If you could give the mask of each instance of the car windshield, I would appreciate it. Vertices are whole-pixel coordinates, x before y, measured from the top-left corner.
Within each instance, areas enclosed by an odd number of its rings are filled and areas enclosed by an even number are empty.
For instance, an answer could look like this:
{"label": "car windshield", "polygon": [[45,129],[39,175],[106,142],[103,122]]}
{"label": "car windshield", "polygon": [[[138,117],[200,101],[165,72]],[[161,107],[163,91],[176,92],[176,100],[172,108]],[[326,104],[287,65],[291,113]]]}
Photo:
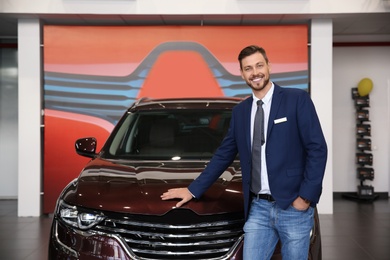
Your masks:
{"label": "car windshield", "polygon": [[120,159],[167,160],[196,159],[210,159],[220,144],[228,129],[231,116],[231,110],[177,110],[151,111],[145,111],[129,112],[123,120],[106,146],[103,157]]}

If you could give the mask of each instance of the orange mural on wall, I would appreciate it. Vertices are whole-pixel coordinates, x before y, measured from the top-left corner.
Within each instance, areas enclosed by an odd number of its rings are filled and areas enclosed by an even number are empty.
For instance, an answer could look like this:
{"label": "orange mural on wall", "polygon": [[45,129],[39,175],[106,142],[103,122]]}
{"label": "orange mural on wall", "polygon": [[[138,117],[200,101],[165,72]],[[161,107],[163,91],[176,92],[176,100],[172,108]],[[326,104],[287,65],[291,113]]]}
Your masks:
{"label": "orange mural on wall", "polygon": [[53,212],[56,199],[66,184],[78,175],[86,160],[74,152],[74,141],[78,138],[92,136],[96,137],[100,148],[115,124],[128,107],[139,97],[205,97],[228,96],[246,96],[250,94],[250,90],[241,78],[237,58],[239,51],[247,45],[255,44],[264,47],[272,64],[272,80],[284,87],[296,87],[308,90],[308,34],[306,25],[286,26],[136,26],[44,26],[44,104],[45,108],[44,157],[44,195],[43,212],[48,213]]}

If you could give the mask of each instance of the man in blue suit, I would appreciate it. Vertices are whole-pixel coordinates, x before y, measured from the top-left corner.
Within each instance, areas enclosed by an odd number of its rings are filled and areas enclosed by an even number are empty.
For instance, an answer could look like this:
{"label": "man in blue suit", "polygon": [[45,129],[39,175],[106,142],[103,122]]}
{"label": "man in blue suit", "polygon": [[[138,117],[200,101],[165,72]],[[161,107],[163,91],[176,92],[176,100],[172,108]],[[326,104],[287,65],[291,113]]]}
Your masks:
{"label": "man in blue suit", "polygon": [[[242,172],[244,202],[246,221],[245,226],[244,259],[265,260],[271,258],[277,241],[281,241],[283,259],[294,260],[307,259],[310,242],[310,232],[314,223],[314,208],[318,202],[322,191],[322,184],[327,158],[327,147],[314,105],[306,91],[295,89],[282,88],[270,80],[271,65],[264,49],[254,45],[243,48],[238,57],[240,64],[241,76],[252,90],[253,95],[242,102],[233,109],[229,131],[208,165],[201,175],[186,188],[171,189],[160,196],[165,200],[176,198],[182,199],[175,205],[179,207],[193,198],[199,198],[218,178],[232,162],[239,152]],[[262,101],[264,133],[263,139],[259,141],[254,140],[254,129],[257,105],[258,100]],[[256,142],[262,142],[258,145],[261,160],[252,156]],[[259,189],[254,188],[254,183],[259,183]]]}

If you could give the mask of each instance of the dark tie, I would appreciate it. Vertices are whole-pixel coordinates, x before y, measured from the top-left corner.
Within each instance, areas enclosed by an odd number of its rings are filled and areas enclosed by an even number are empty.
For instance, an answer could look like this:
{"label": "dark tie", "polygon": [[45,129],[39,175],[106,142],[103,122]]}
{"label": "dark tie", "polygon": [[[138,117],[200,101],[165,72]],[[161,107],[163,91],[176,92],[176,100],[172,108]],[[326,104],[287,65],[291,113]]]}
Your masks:
{"label": "dark tie", "polygon": [[264,132],[264,112],[262,106],[264,101],[261,100],[257,100],[257,108],[254,123],[253,137],[252,150],[252,174],[251,189],[253,193],[257,194],[261,189],[261,146],[265,143]]}

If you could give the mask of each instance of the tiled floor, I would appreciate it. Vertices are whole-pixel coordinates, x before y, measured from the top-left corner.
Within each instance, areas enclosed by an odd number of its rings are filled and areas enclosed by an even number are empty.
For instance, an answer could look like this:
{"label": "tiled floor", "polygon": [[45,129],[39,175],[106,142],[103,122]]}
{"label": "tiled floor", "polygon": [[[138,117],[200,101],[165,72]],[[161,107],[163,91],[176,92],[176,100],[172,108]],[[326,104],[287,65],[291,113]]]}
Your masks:
{"label": "tiled floor", "polygon": [[377,200],[373,202],[365,202],[365,203],[347,200],[339,199],[334,201],[334,215],[320,215],[320,221],[322,238],[323,260],[335,259],[346,260],[390,260],[390,200]]}
{"label": "tiled floor", "polygon": [[43,260],[47,259],[47,252],[49,235],[51,223],[51,217],[46,216],[40,217],[29,217],[17,218],[17,200],[0,200],[0,259],[9,260],[22,260],[26,259],[33,260]]}
{"label": "tiled floor", "polygon": [[[377,200],[373,202],[367,202],[363,203],[349,200],[338,199],[334,201],[334,215],[320,215],[322,238],[323,260],[390,260],[390,200]],[[51,222],[51,217],[45,216],[41,217],[21,218],[17,217],[17,200],[0,200],[0,259],[9,260],[46,260],[48,240]]]}

